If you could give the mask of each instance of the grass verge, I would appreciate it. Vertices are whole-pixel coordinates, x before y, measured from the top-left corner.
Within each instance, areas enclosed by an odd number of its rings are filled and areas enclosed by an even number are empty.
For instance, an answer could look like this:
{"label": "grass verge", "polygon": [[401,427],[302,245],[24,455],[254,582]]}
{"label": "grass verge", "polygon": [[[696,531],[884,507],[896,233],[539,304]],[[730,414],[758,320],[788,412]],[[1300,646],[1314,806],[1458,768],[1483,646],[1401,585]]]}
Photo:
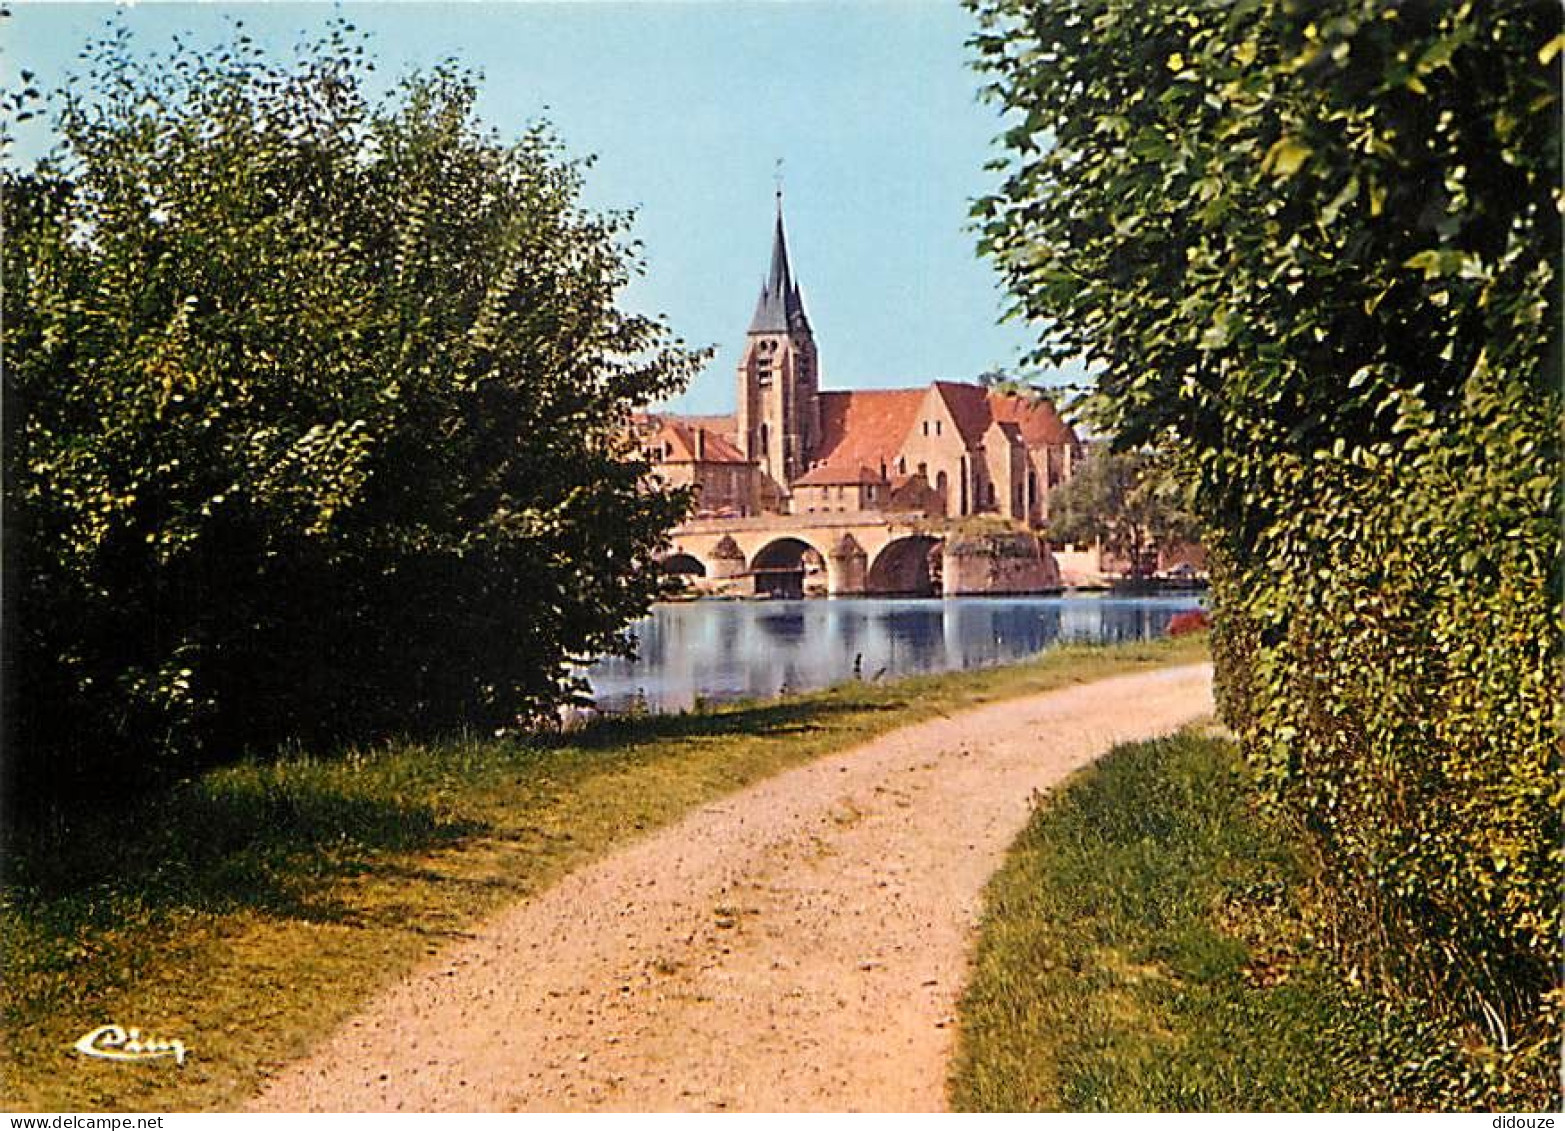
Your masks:
{"label": "grass verge", "polygon": [[1040,807],[988,889],[985,921],[961,1015],[961,1044],[952,1080],[952,1104],[959,1110],[1181,1111],[1328,1110],[1374,1106],[1358,1093],[1333,1040],[1363,1023],[1332,970],[1313,958],[1298,910],[1307,875],[1304,852],[1259,810],[1233,744],[1190,730],[1166,739],[1122,747],[1073,778]]}
{"label": "grass verge", "polygon": [[[229,1110],[242,1104],[277,1067],[303,1054],[366,999],[503,903],[533,895],[564,873],[707,801],[797,764],[852,746],[896,727],[995,700],[1022,696],[1143,668],[1205,659],[1205,638],[1185,637],[1137,645],[1059,648],[1028,664],[880,683],[853,683],[820,692],[681,715],[605,721],[563,742],[544,744],[474,739],[387,747],[224,768],[116,813],[76,814],[8,833],[3,929],[5,1056],[0,1084],[8,1110]],[[130,1064],[84,1059],[69,1050],[84,1032],[110,1022],[185,1041],[192,1053],[182,1069],[167,1060]]]}

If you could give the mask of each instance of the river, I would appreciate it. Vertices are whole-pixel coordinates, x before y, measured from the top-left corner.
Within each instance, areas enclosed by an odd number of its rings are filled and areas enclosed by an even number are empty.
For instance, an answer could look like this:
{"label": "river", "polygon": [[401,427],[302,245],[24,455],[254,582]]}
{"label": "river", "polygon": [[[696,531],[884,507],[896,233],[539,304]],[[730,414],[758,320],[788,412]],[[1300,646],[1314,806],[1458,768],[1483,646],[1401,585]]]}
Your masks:
{"label": "river", "polygon": [[639,643],[637,660],[603,659],[585,670],[599,708],[620,711],[640,701],[649,711],[666,712],[690,708],[697,702],[772,697],[783,692],[818,688],[858,677],[868,679],[988,666],[1024,659],[1060,642],[1110,643],[1156,638],[1176,612],[1201,607],[1202,594],[1135,596],[1092,594],[1044,597],[702,601],[662,604],[630,630]]}

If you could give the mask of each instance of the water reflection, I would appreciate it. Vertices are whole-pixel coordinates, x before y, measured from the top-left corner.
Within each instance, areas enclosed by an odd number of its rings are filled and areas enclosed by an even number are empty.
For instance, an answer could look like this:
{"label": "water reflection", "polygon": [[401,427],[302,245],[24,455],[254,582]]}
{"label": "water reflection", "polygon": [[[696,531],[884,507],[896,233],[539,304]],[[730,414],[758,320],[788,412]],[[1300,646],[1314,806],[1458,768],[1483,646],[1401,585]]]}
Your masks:
{"label": "water reflection", "polygon": [[784,691],[817,688],[855,677],[855,667],[866,678],[978,667],[1026,658],[1057,642],[1120,642],[1157,637],[1174,613],[1201,605],[1197,594],[1153,597],[1080,596],[925,600],[868,599],[744,602],[705,601],[662,605],[633,629],[640,651],[638,660],[604,659],[586,671],[599,706],[608,710],[622,709],[640,698],[654,711],[673,711],[691,707],[697,698],[716,700],[772,696]]}

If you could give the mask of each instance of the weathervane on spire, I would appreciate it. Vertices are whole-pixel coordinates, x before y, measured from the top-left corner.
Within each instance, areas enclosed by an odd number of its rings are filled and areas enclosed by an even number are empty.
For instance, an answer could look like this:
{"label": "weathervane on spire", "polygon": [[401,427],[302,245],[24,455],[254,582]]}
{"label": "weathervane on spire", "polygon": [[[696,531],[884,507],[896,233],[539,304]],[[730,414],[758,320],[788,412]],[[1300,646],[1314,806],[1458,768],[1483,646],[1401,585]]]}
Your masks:
{"label": "weathervane on spire", "polygon": [[773,224],[772,254],[770,268],[763,282],[756,310],[749,332],[755,334],[810,332],[799,288],[790,270],[782,207],[782,172],[783,162],[780,158],[775,161],[774,172],[776,183],[776,214]]}

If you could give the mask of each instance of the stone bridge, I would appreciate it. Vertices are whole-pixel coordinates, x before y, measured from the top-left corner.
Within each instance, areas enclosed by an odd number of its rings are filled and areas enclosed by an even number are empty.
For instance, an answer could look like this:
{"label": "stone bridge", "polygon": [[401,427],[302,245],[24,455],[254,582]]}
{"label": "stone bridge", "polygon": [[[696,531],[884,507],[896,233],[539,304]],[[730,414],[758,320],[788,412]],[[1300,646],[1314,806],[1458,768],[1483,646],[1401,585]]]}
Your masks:
{"label": "stone bridge", "polygon": [[754,592],[798,596],[824,579],[825,591],[832,596],[881,595],[945,595],[1047,592],[1061,587],[1054,559],[1033,536],[1022,531],[957,536],[938,520],[908,518],[876,512],[844,512],[801,515],[769,514],[743,518],[693,520],[675,529],[662,565],[671,572],[722,582],[754,578]]}

